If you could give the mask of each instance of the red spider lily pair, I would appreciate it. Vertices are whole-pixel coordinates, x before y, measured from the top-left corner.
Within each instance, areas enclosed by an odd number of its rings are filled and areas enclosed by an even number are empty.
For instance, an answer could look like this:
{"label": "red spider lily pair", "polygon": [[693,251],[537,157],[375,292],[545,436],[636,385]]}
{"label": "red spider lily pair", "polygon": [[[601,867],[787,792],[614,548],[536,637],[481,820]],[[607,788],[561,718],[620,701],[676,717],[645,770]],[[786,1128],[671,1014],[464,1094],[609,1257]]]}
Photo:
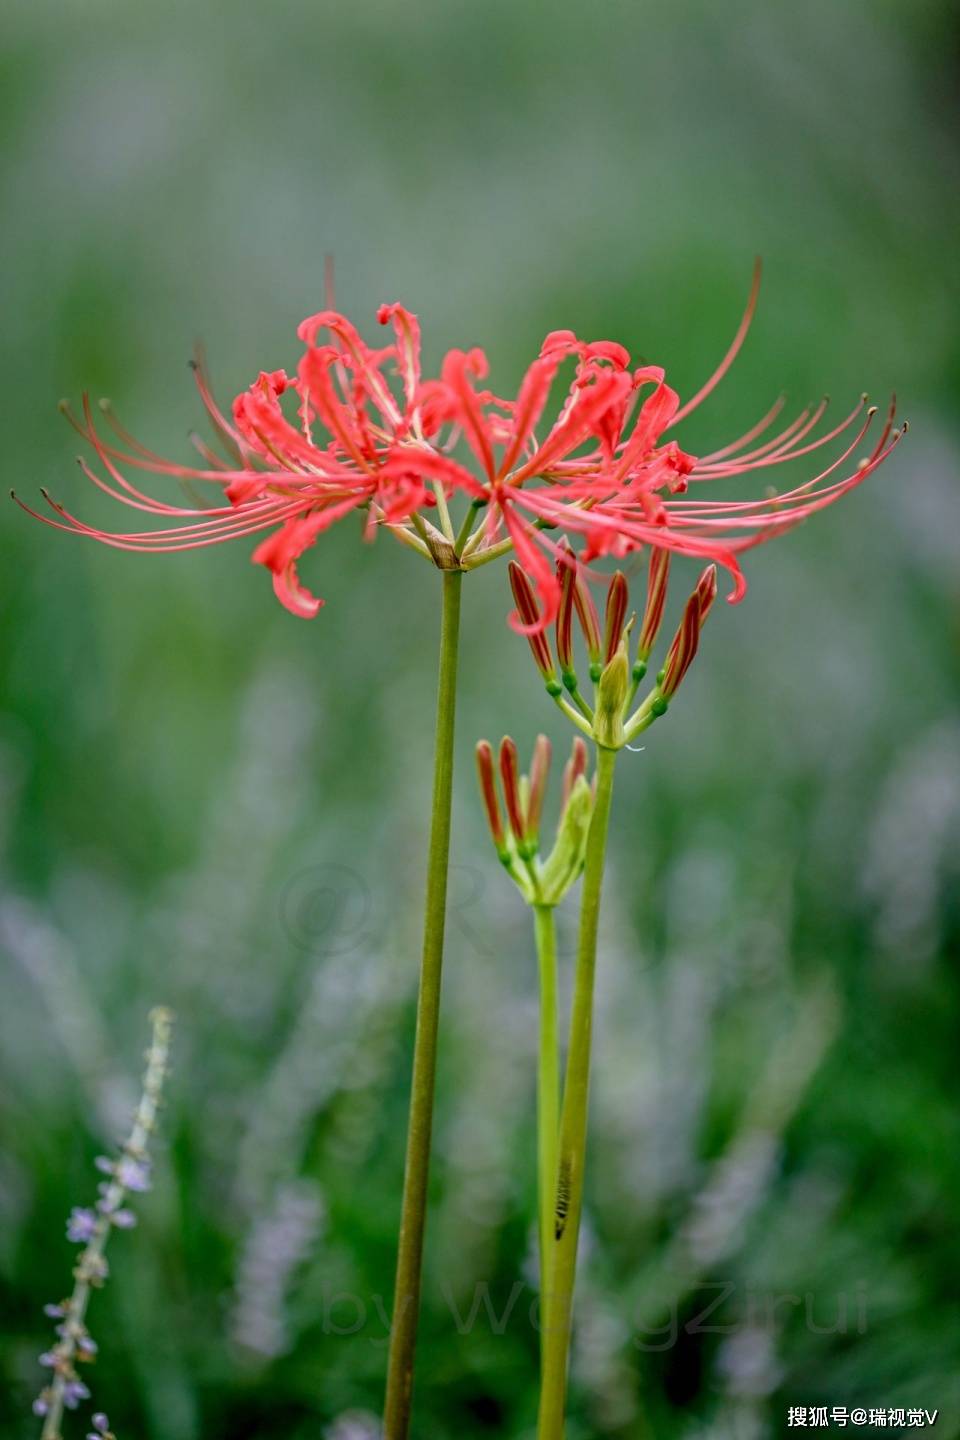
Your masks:
{"label": "red spider lily pair", "polygon": [[[816,435],[827,402],[807,408],[769,439],[782,399],[740,438],[697,458],[666,436],[716,387],[742,345],[755,307],[760,271],[730,349],[713,375],[685,405],[657,365],[632,369],[628,350],[613,341],[582,342],[569,330],[549,334],[511,401],[480,387],[489,367],[481,349],[448,351],[437,378],[422,379],[417,318],[398,304],[381,307],[377,318],[392,329],[392,343],[370,349],[346,317],[329,308],[303,321],[297,334],[306,347],[293,378],[281,370],[263,373],[234,401],[231,420],[217,406],[202,364],[194,366],[199,393],[224,450],[222,456],[195,436],[200,465],[169,463],[137,442],[102,405],[111,436],[98,431],[88,398],[74,425],[93,448],[103,473],[80,461],[87,476],[112,498],[171,523],[151,531],[109,532],[90,526],[44,494],[56,516],[46,522],[122,549],[168,552],[264,533],[251,558],[271,570],[277,596],[294,614],[312,618],[323,604],[298,579],[297,562],[327,528],[353,511],[364,511],[368,537],[380,526],[443,568],[471,569],[511,547],[537,590],[535,614],[510,618],[520,631],[541,630],[555,618],[563,589],[554,563],[561,551],[550,530],[581,539],[581,559],[623,554],[644,547],[714,560],[732,573],[736,601],[745,588],[737,553],[785,531],[862,482],[887,456],[903,432],[893,428],[894,405],[872,450],[838,477],[865,437],[875,411],[862,400],[838,426]],[[814,453],[844,435],[842,452],[810,479],[772,500],[707,501],[689,493],[692,483],[754,472]],[[143,492],[123,472],[130,468],[216,489],[211,504],[174,504]],[[569,361],[574,374],[556,419],[537,437],[557,373]],[[474,505],[457,534],[447,503],[460,493]],[[450,454],[462,437],[476,464],[473,470]]]}

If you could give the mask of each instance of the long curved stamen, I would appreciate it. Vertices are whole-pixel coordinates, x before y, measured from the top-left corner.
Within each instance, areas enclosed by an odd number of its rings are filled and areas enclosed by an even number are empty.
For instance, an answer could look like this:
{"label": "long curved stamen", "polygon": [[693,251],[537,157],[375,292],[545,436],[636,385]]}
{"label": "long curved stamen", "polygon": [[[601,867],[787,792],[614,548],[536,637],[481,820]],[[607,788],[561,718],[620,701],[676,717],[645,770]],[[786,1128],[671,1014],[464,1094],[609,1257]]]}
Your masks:
{"label": "long curved stamen", "polygon": [[[203,469],[164,461],[159,457],[149,461],[139,455],[122,451],[107,443],[96,429],[88,396],[83,396],[84,410],[87,425],[82,425],[67,407],[61,406],[62,412],[77,431],[95,450],[100,458],[106,463],[105,457],[136,468],[191,481],[209,481],[222,486],[226,478],[246,478],[252,475],[262,477],[265,483],[270,477],[271,471],[267,470],[259,471],[244,467],[234,471],[222,471],[218,469]],[[313,478],[337,478],[337,470],[344,470],[331,461],[331,471],[327,476],[318,470]],[[305,480],[309,477],[304,473]]]}
{"label": "long curved stamen", "polygon": [[206,359],[202,346],[198,344],[189,363],[199,395],[215,432],[241,466],[246,464],[253,452],[240,433],[222,412],[214,396],[206,364]]}
{"label": "long curved stamen", "polygon": [[[732,456],[725,457],[725,463],[742,464],[776,452],[785,446],[799,443],[800,436],[804,438],[817,423],[825,411],[827,402],[823,399],[817,407],[805,406],[784,429],[763,444],[751,450]],[[724,462],[713,458],[699,457],[692,479],[711,478],[710,471]]]}
{"label": "long curved stamen", "polygon": [[700,405],[716,387],[727,373],[740,350],[751,325],[757,302],[762,274],[762,263],[759,257],[754,262],[751,286],[745,310],[733,340],[721,363],[700,390],[674,414],[670,429],[674,427]]}
{"label": "long curved stamen", "polygon": [[[274,526],[293,516],[303,513],[303,505],[293,502],[251,515],[246,510],[239,510],[232,522],[227,518],[167,529],[138,532],[105,532],[82,521],[49,495],[45,489],[41,489],[44,500],[66,522],[68,528],[97,538],[128,542],[135,548],[149,549],[158,541],[157,548],[164,549],[190,548],[194,540],[201,540],[205,544],[219,543],[226,539]],[[13,497],[22,508],[46,523],[54,523],[41,513],[33,510],[14,493]]]}
{"label": "long curved stamen", "polygon": [[[743,526],[771,534],[790,528],[860,485],[893,451],[903,438],[906,429],[894,430],[886,447],[860,462],[852,474],[810,496],[800,505],[791,505],[789,495],[768,502],[772,507],[767,514],[738,515],[729,517],[691,517],[688,521],[682,516],[673,516],[673,522],[683,529],[688,523],[697,529],[719,529]],[[733,536],[723,542],[734,550],[749,548],[759,540],[755,534],[739,537]]]}
{"label": "long curved stamen", "polygon": [[783,409],[786,402],[786,395],[780,395],[763,418],[736,440],[717,450],[700,457],[702,463],[710,463],[730,456],[757,438],[766,431]]}
{"label": "long curved stamen", "polygon": [[742,502],[706,501],[682,499],[664,501],[664,507],[668,513],[683,513],[690,515],[733,514],[764,510],[789,498],[794,498],[811,491],[845,462],[866,436],[877,412],[872,407],[866,414],[855,436],[832,462],[817,474],[790,491],[778,496],[768,497]]}
{"label": "long curved stamen", "polygon": [[211,466],[223,472],[229,469],[229,463],[216,453],[202,438],[196,431],[190,431],[188,437],[198,454]]}
{"label": "long curved stamen", "polygon": [[863,412],[865,401],[863,396],[848,416],[830,431],[807,444],[794,448],[793,444],[782,450],[768,454],[757,460],[747,461],[732,461],[710,469],[711,475],[716,477],[734,475],[800,458],[821,448],[840,436]]}

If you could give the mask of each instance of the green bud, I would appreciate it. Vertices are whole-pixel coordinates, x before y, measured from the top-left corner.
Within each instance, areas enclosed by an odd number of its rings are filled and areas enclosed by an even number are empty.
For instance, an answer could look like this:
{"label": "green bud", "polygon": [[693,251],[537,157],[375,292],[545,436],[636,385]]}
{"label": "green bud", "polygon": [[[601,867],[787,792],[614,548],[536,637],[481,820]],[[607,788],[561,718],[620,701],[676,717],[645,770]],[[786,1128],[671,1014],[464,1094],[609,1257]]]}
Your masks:
{"label": "green bud", "polygon": [[583,775],[579,775],[573,786],[561,819],[554,848],[544,864],[540,876],[540,891],[543,903],[549,905],[558,904],[583,871],[587,840],[593,808],[593,798],[591,788]]}
{"label": "green bud", "polygon": [[619,750],[625,743],[623,715],[631,683],[631,671],[625,647],[621,644],[601,674],[597,691],[597,704],[593,724],[593,733],[597,744],[608,749]]}

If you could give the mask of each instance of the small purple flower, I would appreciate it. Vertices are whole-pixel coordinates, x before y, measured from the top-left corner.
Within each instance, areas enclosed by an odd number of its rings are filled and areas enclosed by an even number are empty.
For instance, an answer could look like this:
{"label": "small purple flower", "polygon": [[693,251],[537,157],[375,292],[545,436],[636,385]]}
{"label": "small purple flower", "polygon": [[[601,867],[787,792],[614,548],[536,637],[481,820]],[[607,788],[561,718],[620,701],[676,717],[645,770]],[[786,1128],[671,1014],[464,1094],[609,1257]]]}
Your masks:
{"label": "small purple flower", "polygon": [[137,1192],[147,1191],[150,1187],[150,1171],[149,1162],[124,1155],[117,1163],[115,1170],[116,1178],[126,1189]]}
{"label": "small purple flower", "polygon": [[78,1359],[85,1361],[92,1360],[96,1355],[98,1351],[98,1344],[88,1335],[83,1335],[77,1339],[77,1351]]}
{"label": "small purple flower", "polygon": [[63,1303],[48,1303],[43,1308],[43,1313],[49,1318],[62,1318],[66,1315],[66,1310]]}
{"label": "small purple flower", "polygon": [[97,1218],[93,1210],[83,1207],[73,1207],[67,1223],[67,1239],[72,1242],[79,1243],[87,1243],[92,1239],[95,1232]]}
{"label": "small purple flower", "polygon": [[116,1167],[114,1160],[104,1155],[96,1156],[94,1163],[97,1169],[102,1173],[110,1175],[114,1174]]}
{"label": "small purple flower", "polygon": [[76,1409],[81,1400],[90,1399],[90,1392],[87,1386],[81,1381],[77,1379],[70,1379],[65,1382],[63,1389],[63,1399],[65,1407],[72,1410]]}
{"label": "small purple flower", "polygon": [[99,1440],[99,1436],[107,1434],[110,1430],[108,1416],[103,1412],[95,1412],[90,1419],[95,1431],[100,1433],[94,1439]]}
{"label": "small purple flower", "polygon": [[49,1350],[42,1353],[39,1357],[39,1362],[43,1367],[52,1368],[56,1366],[58,1357],[56,1351]]}
{"label": "small purple flower", "polygon": [[34,1415],[41,1417],[45,1416],[48,1412],[49,1408],[49,1401],[44,1395],[40,1395],[33,1401],[32,1408]]}
{"label": "small purple flower", "polygon": [[132,1229],[137,1223],[137,1219],[133,1211],[128,1208],[122,1208],[113,1212],[110,1217],[112,1224],[122,1229]]}

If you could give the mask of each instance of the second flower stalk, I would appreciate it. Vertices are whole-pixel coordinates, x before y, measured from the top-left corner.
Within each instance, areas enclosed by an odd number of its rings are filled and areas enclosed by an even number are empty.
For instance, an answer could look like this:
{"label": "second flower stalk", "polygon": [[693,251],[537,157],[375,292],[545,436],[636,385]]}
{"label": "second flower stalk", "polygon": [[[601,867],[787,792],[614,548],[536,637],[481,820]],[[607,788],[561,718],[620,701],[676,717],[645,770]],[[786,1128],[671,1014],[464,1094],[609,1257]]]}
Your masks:
{"label": "second flower stalk", "polygon": [[[491,835],[501,863],[533,911],[540,984],[540,1010],[537,1111],[538,1229],[541,1281],[541,1379],[538,1440],[563,1440],[577,1250],[583,1195],[598,926],[617,753],[665,713],[697,651],[701,630],[718,591],[715,566],[708,566],[688,600],[664,662],[645,698],[634,708],[664,617],[670,562],[669,551],[651,550],[645,602],[633,659],[629,652],[638,617],[629,614],[628,582],[619,571],[611,579],[602,624],[584,571],[570,550],[558,548],[559,607],[556,619],[556,658],[541,624],[533,584],[518,564],[509,567],[519,620],[548,693],[578,731],[564,774],[557,834],[549,854],[541,854],[541,827],[551,756],[550,740],[539,735],[528,774],[520,774],[516,743],[505,737],[496,758],[488,741],[479,742],[476,754],[481,793]],[[559,1088],[557,951],[554,910],[582,873],[583,887],[563,1092]],[[575,664],[574,621],[584,644],[593,698],[585,698]],[[593,784],[587,784],[588,751],[583,734],[597,747]]]}

